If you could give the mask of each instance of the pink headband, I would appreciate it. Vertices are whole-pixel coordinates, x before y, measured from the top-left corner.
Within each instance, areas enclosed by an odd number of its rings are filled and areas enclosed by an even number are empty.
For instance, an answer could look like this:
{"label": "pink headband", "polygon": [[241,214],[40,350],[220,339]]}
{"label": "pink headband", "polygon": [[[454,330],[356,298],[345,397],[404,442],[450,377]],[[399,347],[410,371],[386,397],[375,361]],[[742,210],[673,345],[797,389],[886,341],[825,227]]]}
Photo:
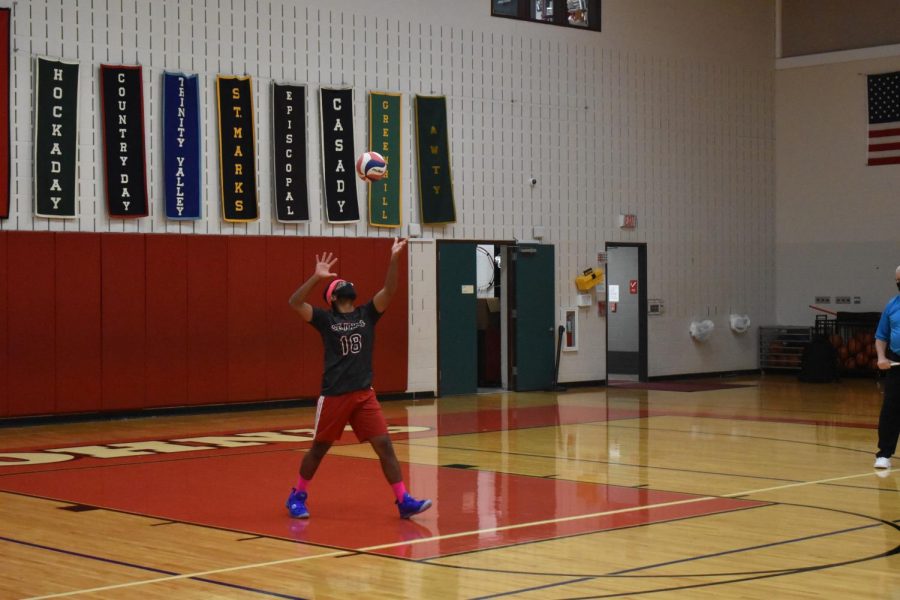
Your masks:
{"label": "pink headband", "polygon": [[343,279],[337,278],[330,283],[327,289],[325,298],[326,302],[330,302],[330,298],[331,298],[334,290],[340,282],[346,282]]}

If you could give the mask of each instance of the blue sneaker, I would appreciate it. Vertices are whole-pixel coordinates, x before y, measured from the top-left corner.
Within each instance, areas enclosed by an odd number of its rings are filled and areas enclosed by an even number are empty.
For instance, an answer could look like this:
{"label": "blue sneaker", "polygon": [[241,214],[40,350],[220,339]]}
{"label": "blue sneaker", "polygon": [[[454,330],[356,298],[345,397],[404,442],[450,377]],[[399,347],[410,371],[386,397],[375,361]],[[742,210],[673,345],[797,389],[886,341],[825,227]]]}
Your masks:
{"label": "blue sneaker", "polygon": [[293,487],[286,503],[286,506],[292,518],[303,519],[309,518],[309,513],[306,507],[307,492],[299,492]]}
{"label": "blue sneaker", "polygon": [[421,500],[417,500],[407,493],[404,496],[402,501],[395,501],[401,518],[407,519],[426,510],[431,507],[432,501],[428,499]]}

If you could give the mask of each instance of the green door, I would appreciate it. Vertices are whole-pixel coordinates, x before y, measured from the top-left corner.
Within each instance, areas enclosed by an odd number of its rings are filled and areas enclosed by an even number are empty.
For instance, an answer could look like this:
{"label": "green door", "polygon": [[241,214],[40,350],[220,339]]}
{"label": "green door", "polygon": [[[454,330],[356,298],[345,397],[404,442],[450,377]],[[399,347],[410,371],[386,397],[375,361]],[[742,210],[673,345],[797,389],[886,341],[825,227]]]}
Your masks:
{"label": "green door", "polygon": [[438,386],[440,396],[473,393],[477,392],[477,355],[476,294],[476,245],[472,243],[438,243],[438,347],[439,359]]}
{"label": "green door", "polygon": [[515,302],[515,349],[514,378],[516,391],[551,389],[553,384],[555,365],[555,264],[554,249],[553,245],[519,244],[515,250],[515,288],[514,292]]}

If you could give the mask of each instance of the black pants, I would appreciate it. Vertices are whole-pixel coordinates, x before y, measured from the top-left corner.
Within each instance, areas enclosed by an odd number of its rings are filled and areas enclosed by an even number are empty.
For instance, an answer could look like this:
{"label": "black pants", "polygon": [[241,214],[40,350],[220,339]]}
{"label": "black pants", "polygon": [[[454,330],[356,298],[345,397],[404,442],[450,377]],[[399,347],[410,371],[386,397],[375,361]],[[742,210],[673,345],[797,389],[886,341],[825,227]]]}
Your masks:
{"label": "black pants", "polygon": [[895,453],[900,433],[900,367],[893,367],[888,372],[885,379],[884,398],[879,420],[879,440],[878,444],[879,450],[875,457],[885,457],[889,458]]}

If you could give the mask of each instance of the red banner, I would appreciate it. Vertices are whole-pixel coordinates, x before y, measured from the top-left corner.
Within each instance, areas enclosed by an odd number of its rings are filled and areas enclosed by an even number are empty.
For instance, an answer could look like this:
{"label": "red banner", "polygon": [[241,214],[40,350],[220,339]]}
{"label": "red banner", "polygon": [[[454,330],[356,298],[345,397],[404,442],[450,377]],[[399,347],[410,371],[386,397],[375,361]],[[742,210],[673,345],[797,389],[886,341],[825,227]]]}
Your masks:
{"label": "red banner", "polygon": [[11,9],[0,9],[0,218],[8,218],[10,201],[10,21]]}

